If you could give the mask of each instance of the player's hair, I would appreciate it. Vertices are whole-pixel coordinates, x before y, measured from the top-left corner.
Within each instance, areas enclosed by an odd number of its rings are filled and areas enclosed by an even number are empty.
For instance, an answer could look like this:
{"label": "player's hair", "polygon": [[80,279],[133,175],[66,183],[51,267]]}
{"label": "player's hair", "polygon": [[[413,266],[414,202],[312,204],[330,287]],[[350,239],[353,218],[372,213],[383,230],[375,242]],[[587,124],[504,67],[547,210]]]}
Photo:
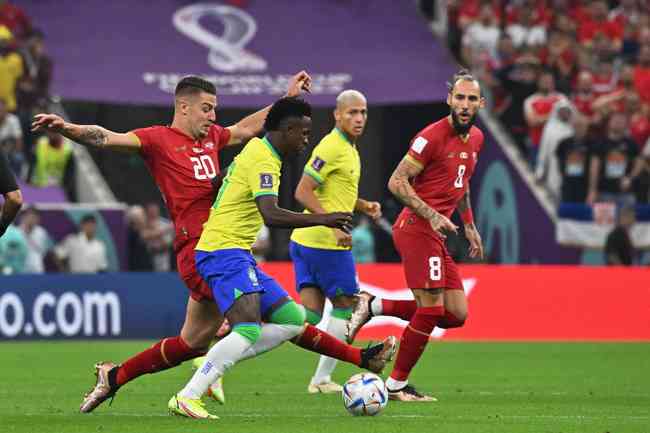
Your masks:
{"label": "player's hair", "polygon": [[184,76],[178,83],[175,90],[175,96],[183,95],[183,96],[204,92],[216,95],[216,88],[214,84],[198,76]]}
{"label": "player's hair", "polygon": [[460,80],[465,81],[476,82],[479,86],[480,96],[482,96],[482,91],[478,80],[469,70],[465,69],[461,69],[453,75],[451,80],[447,82],[448,93],[451,94],[456,84]]}
{"label": "player's hair", "polygon": [[297,97],[283,97],[275,102],[272,106],[264,122],[264,129],[267,131],[275,131],[279,129],[283,121],[289,118],[301,118],[304,116],[311,117],[312,111],[310,104],[303,100]]}

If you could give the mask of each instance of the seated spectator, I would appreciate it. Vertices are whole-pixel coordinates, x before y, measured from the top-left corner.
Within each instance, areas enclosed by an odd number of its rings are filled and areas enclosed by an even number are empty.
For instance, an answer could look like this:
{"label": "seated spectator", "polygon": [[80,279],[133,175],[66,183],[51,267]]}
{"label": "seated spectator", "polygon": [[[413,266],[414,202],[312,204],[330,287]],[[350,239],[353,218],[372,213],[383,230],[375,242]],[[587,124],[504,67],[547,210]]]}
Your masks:
{"label": "seated spectator", "polygon": [[54,248],[55,260],[60,271],[66,271],[72,273],[93,273],[104,272],[108,270],[108,261],[105,243],[96,237],[97,225],[96,219],[94,215],[88,214],[81,219],[79,231],[77,233],[68,235],[63,241]]}
{"label": "seated spectator", "polygon": [[174,228],[171,222],[160,215],[160,207],[158,203],[150,203],[145,206],[146,220],[145,226],[141,233],[142,237],[146,244],[152,258],[153,270],[159,272],[168,272],[171,270],[172,246],[174,235]]}
{"label": "seated spectator", "polygon": [[24,273],[28,250],[26,241],[21,231],[12,224],[7,229],[4,235],[0,239],[0,271],[6,275]]}
{"label": "seated spectator", "polygon": [[497,58],[497,51],[500,33],[501,33],[493,11],[492,7],[488,2],[481,6],[479,18],[468,26],[463,36],[462,43],[462,57],[466,65],[470,67],[479,61],[490,61]]}
{"label": "seated spectator", "polygon": [[632,206],[627,206],[619,209],[618,221],[617,225],[608,235],[606,239],[605,250],[605,260],[608,265],[625,266],[629,266],[634,264],[636,260],[636,252],[631,240],[630,231],[636,220],[635,213],[635,208]]}
{"label": "seated spectator", "polygon": [[635,195],[622,189],[622,179],[632,170],[634,161],[638,154],[638,146],[626,135],[628,124],[627,116],[623,113],[615,112],[610,116],[607,126],[607,135],[601,142],[596,145],[591,157],[587,203],[592,204],[598,201],[614,202],[620,205],[630,205],[635,203]]}
{"label": "seated spectator", "polygon": [[153,271],[152,259],[141,233],[145,230],[146,224],[146,216],[143,206],[135,205],[129,208],[126,216],[128,229],[127,236],[128,258],[128,271]]}
{"label": "seated spectator", "polygon": [[550,72],[546,71],[540,74],[537,83],[537,91],[526,99],[524,103],[524,112],[528,127],[529,149],[529,157],[531,162],[531,166],[535,166],[539,146],[543,129],[556,103],[568,99],[562,94],[555,91],[555,81],[553,76]]}
{"label": "seated spectator", "polygon": [[586,200],[589,168],[589,158],[593,145],[588,135],[588,123],[583,120],[574,123],[574,135],[559,142],[556,153],[559,169],[562,179],[560,202],[570,202],[581,203]]}
{"label": "seated spectator", "polygon": [[508,25],[505,30],[509,34],[513,41],[514,47],[538,47],[545,44],[547,40],[547,36],[545,27],[539,24],[535,24],[534,19],[535,19],[533,11],[523,7],[519,12],[516,22]]}
{"label": "seated spectator", "polygon": [[25,163],[25,159],[23,151],[23,136],[20,122],[17,116],[7,111],[7,107],[5,101],[0,98],[0,151],[4,152],[8,159],[11,168],[17,176],[22,178],[24,174]]}
{"label": "seated spectator", "polygon": [[584,117],[590,126],[598,122],[593,106],[596,97],[593,91],[593,77],[591,73],[585,70],[580,72],[578,75],[574,91],[571,97],[571,101],[580,114]]}
{"label": "seated spectator", "polygon": [[637,196],[637,201],[640,203],[648,203],[650,199],[650,144],[650,137],[642,149],[640,154],[635,160],[631,171],[621,179],[621,188],[624,192],[635,191]]}
{"label": "seated spectator", "polygon": [[562,179],[557,157],[556,152],[558,146],[561,141],[565,139],[573,136],[575,132],[574,127],[575,118],[574,109],[568,100],[562,100],[555,104],[553,111],[544,127],[540,143],[539,153],[535,170],[535,175],[538,181],[542,182],[555,200],[559,200],[560,198]]}
{"label": "seated spectator", "polygon": [[370,226],[370,220],[365,216],[361,216],[359,223],[352,231],[352,248],[351,250],[356,263],[372,263],[376,261],[375,252],[375,245],[374,236]]}
{"label": "seated spectator", "polygon": [[44,259],[53,246],[52,240],[44,227],[40,226],[40,212],[34,207],[30,205],[22,214],[20,224],[20,228],[26,241],[27,247],[27,255],[25,267],[25,273],[31,273],[40,274],[45,272]]}
{"label": "seated spectator", "polygon": [[629,116],[630,120],[629,128],[631,137],[635,142],[641,151],[650,136],[650,107],[644,104],[642,105],[639,95],[635,92],[630,92],[625,95],[624,104],[624,112]]}
{"label": "seated spectator", "polygon": [[17,107],[16,100],[16,84],[23,74],[23,64],[21,56],[12,48],[13,40],[13,36],[6,26],[0,25],[0,100],[4,100],[8,111],[15,112]]}
{"label": "seated spectator", "polygon": [[607,3],[603,0],[596,0],[591,3],[588,17],[584,17],[578,21],[578,43],[589,47],[593,45],[594,39],[597,34],[602,34],[612,43],[614,51],[618,52],[621,50],[623,37],[623,27],[618,21],[610,21],[608,18],[609,9]]}
{"label": "seated spectator", "polygon": [[31,32],[32,27],[31,20],[23,10],[12,2],[4,0],[0,0],[0,26],[4,26],[15,35],[18,39],[22,39]]}
{"label": "seated spectator", "polygon": [[46,135],[41,136],[36,142],[35,153],[35,164],[31,181],[33,185],[41,187],[53,185],[62,186],[66,172],[71,166],[69,165],[72,153],[72,145],[68,139],[57,133],[51,131],[47,131]]}

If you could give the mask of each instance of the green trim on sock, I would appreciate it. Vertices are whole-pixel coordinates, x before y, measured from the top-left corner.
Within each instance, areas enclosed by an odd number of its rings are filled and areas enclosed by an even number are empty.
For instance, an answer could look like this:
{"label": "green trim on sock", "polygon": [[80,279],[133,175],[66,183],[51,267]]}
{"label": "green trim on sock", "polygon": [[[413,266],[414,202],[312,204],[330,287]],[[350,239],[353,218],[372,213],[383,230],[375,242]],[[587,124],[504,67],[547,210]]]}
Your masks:
{"label": "green trim on sock", "polygon": [[305,323],[306,318],[304,309],[294,301],[289,301],[273,312],[270,318],[271,323],[277,324],[301,326]]}
{"label": "green trim on sock", "polygon": [[306,316],[306,322],[310,324],[315,326],[316,325],[322,320],[322,315],[314,311],[307,308],[304,308],[304,309]]}
{"label": "green trim on sock", "polygon": [[261,324],[246,323],[236,324],[231,331],[237,333],[247,339],[253,344],[255,344],[259,338],[261,334]]}
{"label": "green trim on sock", "polygon": [[338,318],[344,320],[348,320],[351,318],[352,312],[352,308],[350,307],[348,308],[333,308],[330,315],[333,317]]}

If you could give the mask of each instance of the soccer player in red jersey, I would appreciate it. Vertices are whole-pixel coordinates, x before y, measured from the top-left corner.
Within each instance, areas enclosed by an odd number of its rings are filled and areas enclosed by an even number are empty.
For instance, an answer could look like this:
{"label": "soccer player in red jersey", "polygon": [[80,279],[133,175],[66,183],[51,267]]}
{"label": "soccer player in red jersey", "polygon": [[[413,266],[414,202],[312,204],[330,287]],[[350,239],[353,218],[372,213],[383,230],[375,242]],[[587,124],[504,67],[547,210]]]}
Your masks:
{"label": "soccer player in red jersey", "polygon": [[453,76],[446,101],[450,107],[450,115],[428,126],[416,135],[407,154],[392,174],[387,187],[405,206],[394,225],[393,237],[394,243],[401,256],[407,283],[414,296],[413,301],[381,299],[368,293],[360,293],[348,326],[347,339],[351,341],[361,327],[374,315],[388,315],[410,321],[402,335],[396,361],[391,374],[386,382],[390,399],[404,401],[436,401],[433,397],[421,394],[408,382],[408,376],[420,357],[435,326],[446,328],[463,326],[467,314],[467,302],[458,270],[444,243],[445,232],[456,232],[457,228],[449,219],[455,208],[459,211],[470,246],[470,257],[483,257],[483,248],[481,238],[474,224],[470,202],[469,181],[474,171],[483,142],[483,133],[473,125],[478,111],[485,104],[478,81],[464,69]]}
{"label": "soccer player in red jersey", "polygon": [[[67,122],[52,113],[35,115],[33,130],[53,130],[81,144],[112,150],[139,153],[143,158],[164,198],[175,228],[174,246],[179,274],[190,291],[185,321],[179,335],[161,340],[148,349],[135,355],[119,365],[109,362],[96,363],[97,384],[84,400],[80,408],[81,412],[89,412],[115,393],[119,387],[143,374],[161,371],[206,353],[210,343],[222,324],[223,318],[216,305],[210,288],[201,278],[195,268],[194,249],[200,237],[203,223],[207,220],[215,195],[213,180],[219,179],[219,149],[245,142],[261,131],[270,106],[248,116],[231,126],[224,128],[215,124],[217,101],[216,90],[213,84],[197,76],[189,76],[182,79],[175,89],[174,114],[171,126],[154,126],[123,133],[116,133],[95,125],[78,125]],[[310,87],[311,78],[304,70],[291,78],[287,95],[296,96]]]}

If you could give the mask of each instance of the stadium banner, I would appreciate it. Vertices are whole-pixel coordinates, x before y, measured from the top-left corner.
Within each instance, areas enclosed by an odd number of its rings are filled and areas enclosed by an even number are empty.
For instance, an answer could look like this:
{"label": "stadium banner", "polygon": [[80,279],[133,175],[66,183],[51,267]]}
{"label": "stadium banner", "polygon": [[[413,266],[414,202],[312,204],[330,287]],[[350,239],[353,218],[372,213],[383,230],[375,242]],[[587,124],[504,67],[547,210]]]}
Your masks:
{"label": "stadium banner", "polygon": [[[469,303],[469,317],[464,327],[446,330],[436,329],[432,337],[448,340],[499,341],[517,340],[582,341],[650,341],[650,272],[643,268],[548,266],[504,266],[475,265],[460,267]],[[183,321],[187,299],[187,290],[175,273],[115,273],[95,275],[52,275],[0,277],[0,340],[40,339],[137,338],[158,338],[178,334]],[[411,299],[410,291],[406,289],[401,266],[394,264],[368,264],[357,266],[361,288],[378,295],[392,298]],[[394,318],[380,317],[371,320],[361,332],[359,339],[379,339],[388,334],[400,335],[406,322]],[[290,263],[264,263],[262,268],[273,276],[295,297],[293,268]]]}
{"label": "stadium banner", "polygon": [[227,107],[255,107],[265,105],[285,93],[288,77],[303,69],[308,70],[314,79],[309,101],[316,105],[334,106],[334,95],[347,88],[355,88],[369,95],[374,104],[441,101],[447,97],[445,83],[454,72],[455,64],[443,43],[435,39],[426,20],[419,13],[415,4],[390,0],[375,0],[371,2],[336,2],[328,0],[297,1],[285,0],[247,2],[239,8],[229,1],[198,1],[158,0],[154,2],[119,0],[107,2],[103,0],[60,0],[56,1],[26,0],[20,3],[27,13],[46,33],[49,54],[57,61],[52,91],[66,99],[135,104],[170,104],[174,88],[180,77],[189,74],[201,74],[216,84],[220,105]]}
{"label": "stadium banner", "polygon": [[[592,206],[582,203],[561,203],[558,210],[558,222],[556,228],[556,238],[558,243],[569,246],[578,246],[584,248],[604,249],[608,234],[616,227],[617,211],[616,203],[608,203],[596,203]],[[630,238],[635,248],[640,249],[650,249],[650,205],[636,205],[636,223],[630,228]]]}

